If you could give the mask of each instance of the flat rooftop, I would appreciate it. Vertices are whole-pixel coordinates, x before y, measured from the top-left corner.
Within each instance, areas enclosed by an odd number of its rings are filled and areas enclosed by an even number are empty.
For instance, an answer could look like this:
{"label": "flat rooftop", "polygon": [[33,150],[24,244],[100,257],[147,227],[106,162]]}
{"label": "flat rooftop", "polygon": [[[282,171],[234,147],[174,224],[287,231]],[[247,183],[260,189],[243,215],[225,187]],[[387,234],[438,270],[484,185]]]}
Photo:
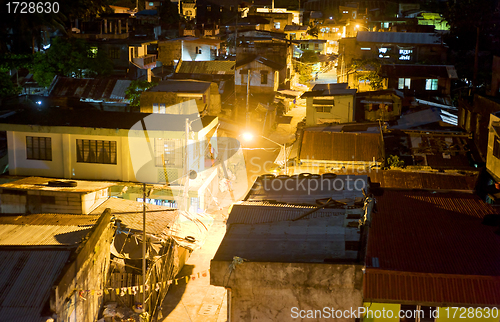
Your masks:
{"label": "flat rooftop", "polygon": [[[112,182],[96,181],[74,180],[64,180],[51,178],[35,177],[28,177],[22,179],[6,183],[0,185],[0,189],[27,190],[50,191],[75,192],[76,193],[87,193],[105,189],[116,184]],[[55,186],[49,185],[49,182],[69,182],[76,182],[76,187],[65,187]]]}

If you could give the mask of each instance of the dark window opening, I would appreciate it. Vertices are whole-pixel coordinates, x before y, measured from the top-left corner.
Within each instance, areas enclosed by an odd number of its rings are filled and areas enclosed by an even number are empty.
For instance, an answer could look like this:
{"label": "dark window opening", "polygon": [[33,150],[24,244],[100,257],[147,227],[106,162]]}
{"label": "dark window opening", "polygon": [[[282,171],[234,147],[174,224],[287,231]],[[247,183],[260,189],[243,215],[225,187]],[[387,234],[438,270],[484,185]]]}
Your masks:
{"label": "dark window opening", "polygon": [[27,159],[34,160],[43,160],[52,161],[51,138],[49,137],[36,137],[26,136],[26,143]]}
{"label": "dark window opening", "polygon": [[87,140],[78,139],[76,140],[77,146],[77,162],[89,163],[112,164],[117,164],[117,146],[116,141]]}

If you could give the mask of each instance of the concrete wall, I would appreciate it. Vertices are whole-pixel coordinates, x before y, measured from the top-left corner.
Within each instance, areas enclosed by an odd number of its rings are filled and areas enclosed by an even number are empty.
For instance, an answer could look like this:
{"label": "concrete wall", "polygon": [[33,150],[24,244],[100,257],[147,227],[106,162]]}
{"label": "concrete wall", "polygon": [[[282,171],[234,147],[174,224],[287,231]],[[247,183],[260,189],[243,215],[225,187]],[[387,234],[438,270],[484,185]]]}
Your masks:
{"label": "concrete wall", "polygon": [[98,221],[89,234],[87,239],[81,244],[72,257],[72,261],[68,263],[55,283],[50,296],[50,309],[57,314],[57,321],[73,321],[92,322],[97,320],[98,314],[103,303],[104,292],[86,292],[83,296],[85,300],[79,296],[79,290],[103,290],[106,283],[106,279],[109,268],[110,258],[110,246],[115,230],[114,224],[111,220],[111,214],[108,209],[101,216]]}
{"label": "concrete wall", "polygon": [[163,65],[168,66],[174,66],[174,60],[180,60],[182,56],[182,45],[180,40],[175,40],[171,41],[160,42],[158,45],[158,60],[162,62]]}
{"label": "concrete wall", "polygon": [[[183,41],[182,50],[182,57],[181,55],[183,61],[209,61],[214,59],[211,54],[211,47],[212,46],[200,43],[190,42]],[[196,52],[196,48],[201,49],[201,54]]]}
{"label": "concrete wall", "polygon": [[[347,264],[293,263],[245,262],[236,266],[228,282],[228,269],[230,262],[222,261],[211,261],[211,285],[222,286],[231,289],[230,308],[231,321],[297,321],[302,319],[292,318],[292,307],[301,310],[321,310],[325,307],[345,310],[362,306],[362,265]],[[350,319],[339,318],[335,321],[354,321],[354,318]],[[331,321],[327,319],[313,319],[310,321]]]}
{"label": "concrete wall", "polygon": [[334,105],[329,113],[325,112],[317,112],[315,107],[313,104],[313,97],[308,97],[306,100],[306,125],[314,125],[322,123],[320,119],[327,120],[332,120],[332,122],[345,123],[354,121],[354,95],[338,95],[336,96],[320,97],[316,97],[316,99],[334,100]]}
{"label": "concrete wall", "polygon": [[[154,157],[151,153],[150,147],[154,150],[154,137],[160,137],[172,139],[183,139],[184,131],[172,132],[159,131],[156,135],[148,131],[151,146],[146,145],[147,140],[142,131],[138,134],[131,130],[128,138],[125,131],[103,130],[99,132],[107,132],[107,135],[90,135],[95,129],[81,129],[79,134],[73,134],[59,133],[53,129],[40,128],[37,132],[7,131],[9,162],[9,171],[10,175],[39,176],[70,179],[106,180],[159,182],[159,171],[164,169],[155,166]],[[117,164],[105,164],[77,162],[76,151],[76,139],[117,141]],[[52,161],[32,160],[26,160],[26,136],[52,137]],[[141,168],[140,174],[136,173]],[[81,133],[86,132],[90,134]]]}
{"label": "concrete wall", "polygon": [[[285,81],[285,69],[280,71],[276,71],[266,65],[254,61],[246,65],[239,67],[235,75],[235,89],[236,93],[246,93],[248,73],[247,74],[247,69],[250,69],[250,93],[272,93],[277,90],[279,84]],[[261,84],[261,71],[267,71],[267,84]]]}
{"label": "concrete wall", "polygon": [[16,190],[14,194],[12,189],[3,189],[0,194],[0,212],[5,214],[24,213],[54,213],[77,214],[88,214],[108,198],[107,188],[89,193],[54,191],[32,190]]}

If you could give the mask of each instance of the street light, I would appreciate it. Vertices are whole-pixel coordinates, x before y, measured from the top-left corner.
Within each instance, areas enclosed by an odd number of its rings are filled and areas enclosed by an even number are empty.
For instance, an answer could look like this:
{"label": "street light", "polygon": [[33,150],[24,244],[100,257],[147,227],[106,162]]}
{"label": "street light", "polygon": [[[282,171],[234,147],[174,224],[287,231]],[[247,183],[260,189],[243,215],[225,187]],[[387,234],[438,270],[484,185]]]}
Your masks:
{"label": "street light", "polygon": [[[287,162],[286,147],[286,143],[282,144],[279,143],[262,135],[257,135],[283,148],[284,158],[284,164],[285,174],[288,174],[287,167]],[[241,135],[245,141],[252,141],[254,137],[254,135],[253,134],[249,132],[246,132]]]}
{"label": "street light", "polygon": [[368,27],[362,26],[358,24],[356,24],[355,29],[364,28],[368,31],[371,31]]}

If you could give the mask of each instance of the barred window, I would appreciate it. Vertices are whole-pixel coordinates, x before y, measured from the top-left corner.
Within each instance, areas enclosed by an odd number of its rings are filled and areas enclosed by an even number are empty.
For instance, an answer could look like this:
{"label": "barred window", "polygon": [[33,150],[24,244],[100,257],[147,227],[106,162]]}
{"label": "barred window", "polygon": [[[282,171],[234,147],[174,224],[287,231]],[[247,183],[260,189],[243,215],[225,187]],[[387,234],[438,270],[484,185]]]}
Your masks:
{"label": "barred window", "polygon": [[36,137],[26,136],[26,143],[27,159],[36,160],[45,160],[52,161],[51,138],[49,137]]}
{"label": "barred window", "polygon": [[157,167],[161,167],[165,165],[174,166],[182,166],[183,152],[181,140],[175,139],[171,139],[155,138],[155,163]]}
{"label": "barred window", "polygon": [[78,139],[76,140],[77,146],[77,162],[91,163],[110,164],[117,164],[117,146],[116,141],[87,140]]}

